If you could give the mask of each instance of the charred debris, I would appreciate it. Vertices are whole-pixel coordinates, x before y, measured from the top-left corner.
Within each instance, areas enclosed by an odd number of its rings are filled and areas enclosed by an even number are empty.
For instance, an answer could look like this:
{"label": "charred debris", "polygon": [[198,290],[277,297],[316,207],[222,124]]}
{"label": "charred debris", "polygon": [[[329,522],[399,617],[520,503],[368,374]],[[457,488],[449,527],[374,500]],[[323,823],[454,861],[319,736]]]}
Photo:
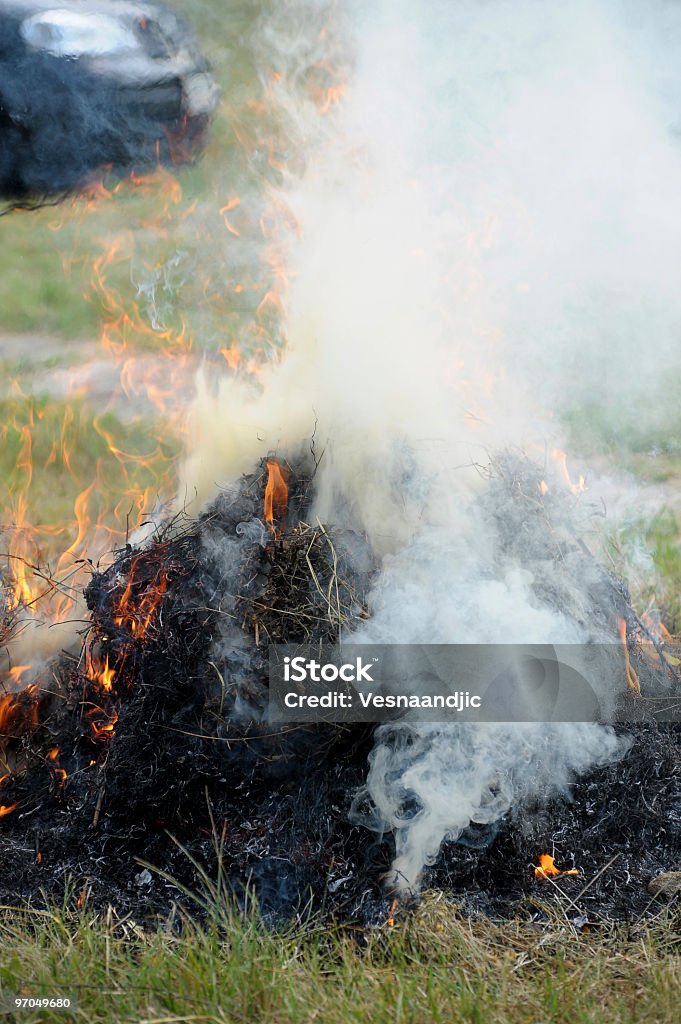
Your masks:
{"label": "charred debris", "polygon": [[[107,569],[93,572],[85,593],[90,619],[79,656],[65,654],[45,669],[39,682],[19,690],[9,682],[0,698],[0,898],[4,904],[42,904],[72,888],[73,898],[146,918],[187,903],[218,875],[240,901],[252,890],[265,916],[288,920],[312,908],[351,922],[386,924],[392,899],[381,883],[395,852],[391,834],[376,835],[348,819],[351,800],[364,780],[373,737],[371,725],[270,726],[266,718],[269,643],[334,643],[370,616],[370,592],[379,567],[364,535],[313,520],[314,466],[271,459],[224,491],[196,521],[179,518],[159,527],[144,545],[120,549]],[[681,845],[681,739],[677,725],[659,725],[642,714],[628,729],[634,740],[624,759],[578,779],[568,800],[514,810],[493,826],[471,826],[456,843],[445,843],[437,864],[426,871],[425,885],[443,889],[467,913],[538,916],[546,899],[565,899],[570,915],[592,921],[642,914],[657,905],[647,886],[661,871],[678,870]],[[494,516],[496,508],[514,509],[498,530],[501,557],[512,561],[519,535],[530,539],[540,560],[573,559],[575,572],[592,580],[604,615],[620,616],[634,678],[646,680],[651,658],[641,655],[641,641],[650,641],[669,688],[679,683],[663,644],[632,611],[624,584],[600,565],[572,528],[570,492],[538,490],[536,466],[516,456],[504,456],[489,467],[479,515]],[[559,866],[581,872],[546,880],[533,871],[541,852],[551,852]],[[548,572],[537,580],[541,601],[563,601]],[[623,680],[623,701],[636,702],[630,681]],[[18,623],[8,618],[3,626],[5,643]]]}

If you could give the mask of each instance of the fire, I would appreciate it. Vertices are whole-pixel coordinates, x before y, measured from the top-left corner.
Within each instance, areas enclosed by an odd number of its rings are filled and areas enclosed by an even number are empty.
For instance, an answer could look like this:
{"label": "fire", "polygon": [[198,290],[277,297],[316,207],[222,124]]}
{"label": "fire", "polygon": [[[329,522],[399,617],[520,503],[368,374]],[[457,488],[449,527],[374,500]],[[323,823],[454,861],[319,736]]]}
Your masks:
{"label": "fire", "polygon": [[627,639],[627,625],[625,619],[621,618],[618,622],[619,634],[624,653],[625,661],[625,671],[628,689],[636,696],[640,696],[641,692],[640,684],[637,674],[630,661]]}
{"label": "fire", "polygon": [[[7,481],[3,515],[9,547],[5,605],[7,612],[28,612],[47,622],[63,622],[72,614],[78,589],[70,579],[77,564],[87,557],[97,559],[123,540],[133,518],[132,525],[155,505],[156,497],[164,488],[162,477],[169,464],[169,454],[160,443],[147,456],[127,452],[121,444],[120,427],[116,434],[77,402],[67,406],[63,415],[52,407],[26,396],[9,404],[9,421],[0,426],[0,439],[9,451],[18,449],[11,478]],[[83,457],[74,455],[86,436],[94,457],[94,477],[83,484],[78,478]],[[46,490],[50,493],[50,478],[59,473],[53,524],[43,521]],[[68,491],[72,496],[72,515],[68,515]]]}
{"label": "fire", "polygon": [[[2,501],[2,522],[12,525],[8,532],[10,569],[5,603],[7,610],[28,610],[43,622],[61,622],[73,617],[79,586],[61,584],[85,558],[97,562],[118,546],[159,501],[175,495],[177,458],[188,438],[187,403],[177,400],[183,390],[190,394],[198,361],[193,333],[178,296],[181,288],[196,291],[215,323],[210,329],[223,343],[214,347],[213,357],[222,355],[230,369],[256,376],[263,364],[274,360],[284,344],[279,322],[288,281],[285,269],[285,240],[298,229],[294,217],[280,198],[258,192],[259,209],[252,195],[227,194],[213,211],[218,244],[244,245],[231,251],[226,266],[243,268],[236,280],[225,281],[225,265],[205,265],[197,272],[182,263],[194,237],[199,251],[206,249],[206,219],[197,199],[184,196],[179,180],[161,164],[155,170],[111,183],[109,167],[92,176],[88,193],[61,207],[47,225],[54,232],[65,230],[77,243],[62,255],[66,275],[89,265],[89,293],[101,314],[101,353],[90,355],[72,371],[59,371],[68,400],[60,427],[46,422],[53,408],[40,406],[15,383],[17,412],[0,425],[0,443],[12,453],[15,470]],[[276,72],[271,83],[261,82],[263,92],[252,129],[237,121],[233,129],[250,157],[268,153],[273,171],[281,167],[284,149],[278,137],[281,102],[277,92],[282,75]],[[106,419],[120,396],[129,398],[136,422],[141,403],[148,403],[159,420],[151,427],[143,423],[150,445],[143,455],[131,449]],[[51,523],[43,522],[45,469],[55,472],[63,467],[64,492],[71,492],[70,509],[50,513]],[[106,408],[95,411],[73,404],[72,399],[85,403],[94,391],[97,403],[102,402],[97,387],[103,357],[118,373],[119,385]],[[77,251],[82,226],[95,217],[101,230],[100,251],[92,258]],[[320,67],[327,107],[337,103],[344,90],[332,65]],[[235,322],[234,296],[246,293],[255,314],[243,328],[242,299],[236,301],[240,334],[224,344],[224,325]],[[92,474],[82,471],[83,436],[90,446],[105,443]],[[122,212],[140,199],[138,219],[114,218],[117,202]],[[249,255],[256,240],[260,265],[251,268]],[[55,439],[49,451],[43,451],[45,434]],[[134,628],[143,630],[150,610]],[[48,563],[55,571],[42,573]]]}
{"label": "fire", "polygon": [[241,233],[230,221],[227,216],[228,213],[239,205],[241,201],[239,195],[229,200],[227,204],[220,209],[220,214],[223,218],[225,226],[230,233],[237,237],[241,237]]}
{"label": "fire", "polygon": [[649,631],[652,636],[659,642],[664,643],[673,643],[674,639],[672,635],[663,622],[654,619],[648,612],[644,612],[640,619]]}
{"label": "fire", "polygon": [[4,678],[11,685],[18,688],[20,686],[21,678],[32,667],[29,665],[21,665],[17,666],[14,666],[6,671]]}
{"label": "fire", "polygon": [[[681,666],[681,661],[679,648],[670,632],[662,622],[653,618],[649,613],[644,612],[641,617],[642,629],[638,630],[642,635],[640,639],[640,650],[652,666],[658,669],[665,665],[674,668]],[[670,644],[675,653],[662,648]]]}
{"label": "fire", "polygon": [[109,664],[109,657],[107,653],[103,665],[97,665],[92,655],[89,651],[86,654],[86,665],[85,674],[87,678],[97,683],[104,691],[109,692],[113,691],[113,682],[116,674],[114,669]]}
{"label": "fire", "polygon": [[224,346],[220,349],[220,353],[225,360],[230,370],[236,371],[239,367],[242,361],[242,357],[236,342],[233,342],[229,347]]}
{"label": "fire", "polygon": [[241,351],[237,342],[233,341],[229,346],[223,346],[219,349],[219,353],[225,361],[230,371],[234,372],[238,371],[249,376],[256,378],[260,377],[262,370],[262,365],[258,358],[253,357],[249,358],[245,358]]}
{"label": "fire", "polygon": [[[0,498],[9,561],[0,598],[4,612],[50,624],[79,619],[82,582],[72,578],[86,562],[100,563],[163,501],[177,493],[177,460],[188,441],[187,403],[177,399],[184,392],[190,393],[199,359],[194,338],[195,321],[185,317],[184,287],[201,300],[202,333],[219,339],[208,357],[236,372],[257,376],[264,365],[277,359],[285,343],[280,321],[288,282],[285,254],[289,239],[300,230],[292,211],[272,192],[227,193],[207,217],[198,200],[184,196],[179,180],[161,164],[154,171],[112,182],[108,166],[92,176],[87,193],[50,215],[49,230],[63,233],[69,240],[62,254],[65,274],[84,273],[90,284],[84,297],[95,303],[101,324],[98,352],[87,352],[74,369],[57,371],[65,401],[37,401],[15,382],[7,389],[9,409],[0,425],[0,444],[11,454],[14,470]],[[254,165],[264,156],[275,176],[297,170],[289,165],[289,141],[280,123],[282,73],[273,70],[271,81],[261,81],[262,95],[245,103],[251,113],[245,122],[235,117],[234,133]],[[117,610],[116,623],[141,639],[151,630],[169,583],[165,569],[151,580],[138,581],[133,567]],[[310,96],[323,114],[339,103],[345,90],[339,58],[343,48],[331,44],[337,27],[329,24],[309,78]],[[35,686],[0,698],[0,730],[15,736],[38,725],[39,696]],[[270,461],[264,516],[275,537],[286,516],[287,486],[280,466]],[[116,674],[107,657],[99,666],[86,661],[85,675],[104,693],[112,693]],[[214,252],[231,245],[224,265],[182,263],[196,239],[196,250]],[[78,250],[82,227],[96,217],[98,251]],[[113,370],[113,393],[102,399],[102,362]],[[127,397],[130,411],[118,424],[116,402]],[[91,725],[96,736],[114,731],[112,722]],[[217,246],[207,245],[206,230],[217,232]],[[8,675],[12,688],[20,685],[18,668]],[[249,266],[254,241],[258,248],[258,266]],[[243,308],[255,311],[244,326]],[[117,216],[133,208],[134,217]],[[212,316],[208,331],[202,318]],[[150,406],[147,419],[138,412]]]}
{"label": "fire", "polygon": [[[113,605],[115,625],[128,632],[131,638],[143,641],[147,638],[160,611],[163,599],[169,585],[169,573],[174,566],[167,564],[161,559],[161,564],[146,561],[143,553],[135,556],[130,563],[125,587],[119,595],[114,597]],[[111,661],[110,654],[98,652],[90,647],[85,650],[84,676],[96,686],[89,690],[89,695],[94,701],[85,713],[94,742],[108,745],[113,738],[118,717],[115,700],[119,695],[114,686],[116,679],[122,680],[122,688],[131,681],[126,679],[124,668],[128,654],[124,647],[115,660],[115,666]]]}
{"label": "fire", "polygon": [[0,736],[14,738],[35,730],[39,724],[39,699],[36,684],[29,684],[26,688],[20,691],[6,694],[0,698]]}
{"label": "fire", "polygon": [[585,478],[580,474],[577,483],[574,483],[571,478],[567,466],[567,456],[566,452],[558,448],[554,448],[551,453],[551,457],[557,468],[560,476],[567,488],[574,494],[582,493],[585,489]]}
{"label": "fire", "polygon": [[[113,398],[123,394],[133,403],[148,402],[162,421],[153,428],[148,452],[140,454],[122,443],[127,428],[112,427],[105,417],[110,408],[95,411],[84,404],[101,373],[102,355],[92,355],[71,371],[59,371],[68,401],[62,404],[37,401],[14,382],[0,434],[0,442],[13,456],[14,469],[2,500],[3,522],[8,523],[10,586],[5,601],[8,611],[28,609],[44,622],[61,622],[71,617],[79,587],[61,585],[73,572],[74,565],[86,557],[96,561],[125,539],[127,533],[154,507],[160,495],[171,496],[175,490],[175,464],[178,446],[167,439],[183,439],[186,428],[183,403],[177,401],[177,392],[190,387],[195,367],[191,334],[179,316],[167,324],[155,314],[154,294],[146,305],[141,290],[133,303],[113,281],[129,282],[137,242],[133,231],[119,232],[108,239],[93,262],[91,292],[102,311],[101,344],[108,359],[118,365],[120,385]],[[180,183],[164,167],[144,176],[132,175],[108,189],[105,183],[106,167],[88,195],[61,209],[61,216],[49,225],[55,231],[67,225],[79,232],[80,223],[119,196],[127,202],[131,193],[156,199],[153,216],[142,225],[151,233],[163,238],[169,224],[180,222],[190,214],[195,203],[184,203]],[[72,516],[58,508],[50,524],[43,521],[46,469],[51,475],[63,469],[59,492],[72,495]],[[94,473],[87,477],[83,468],[84,437],[96,457]],[[166,266],[148,268],[149,278],[165,282]],[[51,563],[55,570],[45,573],[40,567]]]}
{"label": "fire", "polygon": [[[101,704],[93,704],[85,715],[89,723],[93,741],[99,744],[108,744],[113,737],[118,716],[116,708],[112,706],[110,699],[113,695],[113,684],[116,673],[114,668],[110,666],[108,653],[103,663],[88,650],[85,659],[85,676],[101,689]],[[96,763],[91,760],[90,765]]]}
{"label": "fire", "polygon": [[0,805],[0,818],[5,816],[11,813],[18,807],[18,803],[15,803],[11,805]]}
{"label": "fire", "polygon": [[[116,724],[118,720],[118,714],[115,709],[111,709],[107,712],[102,707],[93,707],[88,714],[93,738],[97,743],[108,744],[113,737]],[[97,716],[102,717],[99,721]]]}
{"label": "fire", "polygon": [[[280,536],[281,526],[285,520],[288,503],[288,488],[279,463],[276,459],[267,459],[268,478],[264,496],[264,519],[274,536]],[[280,525],[276,527],[275,522]]]}
{"label": "fire", "polygon": [[556,867],[554,857],[546,853],[539,854],[539,865],[534,867],[534,877],[537,879],[546,879],[550,877],[565,876],[567,875],[578,876],[580,873],[578,869],[561,870]]}
{"label": "fire", "polygon": [[321,113],[328,113],[332,107],[340,103],[346,92],[346,86],[343,82],[335,86],[332,86],[327,89],[326,94],[319,108]]}
{"label": "fire", "polygon": [[[141,556],[137,556],[132,560],[126,587],[116,605],[115,625],[128,629],[134,637],[145,637],[153,623],[169,585],[168,572],[167,567],[161,567],[151,581],[144,586],[141,594],[135,592],[139,582],[137,575]],[[110,679],[114,678],[112,671]]]}
{"label": "fire", "polygon": [[46,755],[46,759],[54,763],[53,772],[58,788],[60,788],[64,784],[68,776],[66,771],[56,763],[60,753],[59,747],[54,747],[49,750]]}
{"label": "fire", "polygon": [[399,901],[396,897],[392,902],[387,920],[388,927],[394,927],[395,921],[394,915],[398,905]]}
{"label": "fire", "polygon": [[99,676],[99,682],[103,689],[107,691],[111,691],[113,686],[113,681],[115,674],[114,669],[109,666],[109,659],[107,654],[104,665]]}

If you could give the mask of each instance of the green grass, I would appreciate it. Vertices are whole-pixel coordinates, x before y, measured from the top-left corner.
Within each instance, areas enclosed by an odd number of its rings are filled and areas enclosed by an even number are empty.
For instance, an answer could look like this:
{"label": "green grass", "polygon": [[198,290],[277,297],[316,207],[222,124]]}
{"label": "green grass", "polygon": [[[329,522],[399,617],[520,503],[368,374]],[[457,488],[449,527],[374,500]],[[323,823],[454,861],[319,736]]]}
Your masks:
{"label": "green grass", "polygon": [[54,211],[41,211],[36,214],[16,214],[0,219],[0,302],[2,330],[16,332],[56,333],[72,338],[95,332],[98,325],[97,310],[82,302],[82,294],[86,285],[84,267],[75,262],[71,263],[69,274],[65,276],[62,258],[62,241],[48,229],[49,216],[54,217]]}
{"label": "green grass", "polygon": [[[636,404],[614,403],[605,393],[601,402],[581,404],[563,414],[563,421],[573,446],[585,454],[607,455],[616,461],[638,456],[656,459],[681,461],[681,407],[678,402],[679,374],[671,370],[644,408],[640,406],[640,395]],[[639,458],[639,466],[645,460]]]}
{"label": "green grass", "polygon": [[[681,514],[669,508],[663,508],[655,514],[647,517],[636,516],[609,533],[607,545],[615,570],[630,582],[634,605],[640,612],[652,608],[659,610],[663,622],[673,635],[681,635]],[[640,573],[636,571],[637,566],[641,566]]]}
{"label": "green grass", "polygon": [[[653,513],[631,515],[626,522],[610,527],[606,543],[616,571],[630,581],[634,603],[639,611],[655,607],[672,633],[681,633],[681,413],[657,428],[638,426],[631,410],[616,410],[604,403],[601,407],[591,406],[577,408],[564,417],[571,452],[607,473],[618,472],[626,474],[642,487],[660,488],[659,508]],[[662,409],[679,408],[678,404],[662,400]]]}
{"label": "green grass", "polygon": [[341,927],[311,924],[277,932],[264,928],[255,910],[244,916],[224,904],[204,928],[184,918],[179,936],[176,925],[145,930],[112,912],[96,918],[86,909],[4,913],[0,919],[0,985],[4,1005],[15,996],[69,996],[77,998],[77,1011],[10,1012],[6,1019],[28,1022],[43,1020],[168,1022],[215,1022],[252,1024],[376,1022],[502,1024],[585,1024],[591,1022],[662,1024],[678,1020],[679,978],[678,968],[679,922],[663,912],[657,922],[578,933],[554,912],[546,926],[466,920],[440,894],[428,894],[414,914],[397,917],[395,926],[355,934]]}

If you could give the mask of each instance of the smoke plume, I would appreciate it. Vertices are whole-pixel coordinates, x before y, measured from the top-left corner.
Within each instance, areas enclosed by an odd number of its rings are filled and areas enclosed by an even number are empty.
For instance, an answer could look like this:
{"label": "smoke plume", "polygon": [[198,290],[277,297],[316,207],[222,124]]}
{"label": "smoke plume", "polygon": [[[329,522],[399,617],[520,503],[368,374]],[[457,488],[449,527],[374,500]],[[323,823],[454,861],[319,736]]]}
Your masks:
{"label": "smoke plume", "polygon": [[[269,451],[294,453],[313,439],[319,463],[316,513],[325,520],[365,530],[384,567],[372,597],[372,618],[352,640],[385,643],[590,642],[615,640],[605,622],[593,622],[590,582],[539,558],[531,537],[508,552],[502,541],[503,523],[513,512],[499,488],[494,511],[485,506],[479,464],[509,445],[538,455],[561,439],[561,415],[594,401],[652,425],[669,412],[662,382],[680,369],[676,241],[681,213],[681,159],[675,125],[681,112],[678,65],[669,42],[681,33],[681,11],[671,5],[601,1],[545,6],[531,0],[448,3],[375,3],[350,10],[355,61],[342,105],[328,117],[302,101],[297,90],[308,5],[291,4],[270,22],[263,37],[288,70],[281,89],[297,131],[308,141],[307,172],[285,193],[302,237],[289,259],[288,350],[281,364],[262,375],[262,391],[247,391],[238,380],[200,381],[193,414],[194,444],[181,491],[199,504]],[[378,729],[365,790],[355,800],[354,815],[374,829],[393,829],[397,838],[396,883],[411,889],[446,837],[455,839],[470,822],[496,821],[518,800],[566,791],[572,775],[622,754],[627,742],[599,725],[428,725],[409,723]],[[546,577],[553,576],[560,602],[541,596]],[[605,679],[602,697],[615,683]]]}

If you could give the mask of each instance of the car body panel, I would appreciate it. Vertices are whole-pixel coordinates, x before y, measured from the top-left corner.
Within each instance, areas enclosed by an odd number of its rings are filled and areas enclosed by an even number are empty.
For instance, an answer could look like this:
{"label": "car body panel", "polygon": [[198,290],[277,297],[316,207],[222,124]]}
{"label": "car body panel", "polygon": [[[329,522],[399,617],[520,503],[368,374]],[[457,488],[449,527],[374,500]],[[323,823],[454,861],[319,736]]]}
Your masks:
{"label": "car body panel", "polygon": [[205,132],[218,102],[218,90],[207,64],[185,24],[172,11],[158,4],[111,0],[107,3],[72,0],[0,0],[0,195],[6,198],[48,195],[77,188],[92,172],[104,166],[121,173],[162,161],[185,161],[197,155],[203,144]]}

